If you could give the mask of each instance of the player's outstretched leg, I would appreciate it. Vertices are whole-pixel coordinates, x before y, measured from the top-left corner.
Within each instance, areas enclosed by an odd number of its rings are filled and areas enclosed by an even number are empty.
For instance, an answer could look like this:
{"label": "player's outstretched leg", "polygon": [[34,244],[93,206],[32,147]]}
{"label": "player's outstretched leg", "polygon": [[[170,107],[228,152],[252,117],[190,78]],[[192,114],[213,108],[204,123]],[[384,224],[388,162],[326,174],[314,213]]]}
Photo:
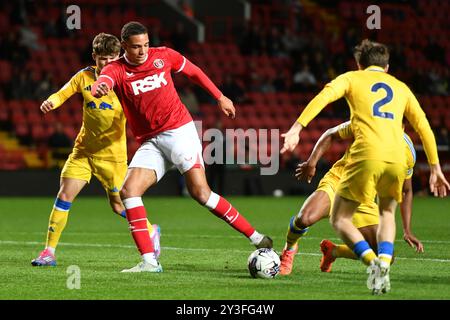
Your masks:
{"label": "player's outstretched leg", "polygon": [[273,242],[271,238],[257,232],[249,222],[225,199],[219,195],[211,191],[207,182],[203,168],[192,168],[184,173],[186,181],[186,185],[191,196],[198,202],[209,210],[216,216],[224,221],[236,230],[246,236],[256,248],[273,248]]}
{"label": "player's outstretched leg", "polygon": [[227,223],[236,230],[246,236],[256,248],[273,248],[273,240],[269,237],[258,232],[255,229],[227,200],[215,193],[211,191],[207,201],[204,205],[207,208],[215,215]]}

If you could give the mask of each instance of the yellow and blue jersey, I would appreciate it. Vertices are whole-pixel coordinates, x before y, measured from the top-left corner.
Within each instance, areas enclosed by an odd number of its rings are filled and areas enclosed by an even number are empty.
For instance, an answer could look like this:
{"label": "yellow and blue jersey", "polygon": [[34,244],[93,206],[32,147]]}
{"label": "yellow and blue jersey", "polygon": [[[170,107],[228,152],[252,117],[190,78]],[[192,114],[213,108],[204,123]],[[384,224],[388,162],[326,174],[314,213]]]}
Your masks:
{"label": "yellow and blue jersey", "polygon": [[126,119],[119,101],[114,91],[110,91],[106,96],[99,98],[95,98],[91,93],[91,86],[96,80],[96,68],[91,66],[81,70],[77,73],[57,92],[51,95],[48,100],[52,101],[54,108],[58,108],[69,98],[76,93],[81,93],[83,97],[83,121],[81,129],[76,138],[74,145],[73,153],[78,155],[78,153],[99,159],[119,162],[127,160],[126,137]]}
{"label": "yellow and blue jersey", "polygon": [[363,70],[344,73],[329,83],[325,87],[308,105],[297,120],[302,126],[306,126],[326,105],[342,97],[346,99],[351,111],[351,121],[354,141],[349,150],[349,157],[352,162],[363,160],[379,160],[390,163],[406,164],[404,145],[404,133],[402,128],[403,114],[419,134],[430,164],[435,164],[439,162],[436,144],[434,136],[426,117],[417,100],[407,85],[388,74],[381,67],[371,66]]}
{"label": "yellow and blue jersey", "polygon": [[413,174],[413,169],[416,162],[416,152],[414,148],[414,145],[410,137],[405,133],[404,134],[404,139],[406,147],[406,156],[407,172],[405,180],[406,179],[411,179]]}
{"label": "yellow and blue jersey", "polygon": [[[413,143],[408,135],[404,132],[403,137],[404,148],[402,148],[406,159],[406,163],[407,171],[405,179],[411,179],[416,160],[416,154]],[[335,179],[341,179],[346,165],[349,160],[349,156],[350,148],[348,148],[344,154],[332,167],[329,171]],[[340,125],[337,132],[342,139],[353,139],[354,137],[352,130],[351,124],[349,121]]]}

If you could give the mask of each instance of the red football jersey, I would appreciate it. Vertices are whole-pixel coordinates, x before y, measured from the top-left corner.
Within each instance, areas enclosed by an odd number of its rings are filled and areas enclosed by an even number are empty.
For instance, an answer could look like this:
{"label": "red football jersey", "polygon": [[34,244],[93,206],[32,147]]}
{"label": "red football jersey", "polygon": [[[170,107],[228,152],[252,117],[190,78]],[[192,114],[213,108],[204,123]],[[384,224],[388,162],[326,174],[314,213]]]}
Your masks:
{"label": "red football jersey", "polygon": [[187,60],[181,54],[174,50],[166,47],[149,48],[147,60],[142,65],[133,65],[123,56],[119,59],[106,65],[103,69],[99,78],[107,78],[112,82],[112,86],[123,107],[127,120],[136,139],[141,143],[164,131],[177,128],[191,121],[192,117],[187,109],[181,101],[175,88],[171,75],[172,71],[176,73],[182,71]]}

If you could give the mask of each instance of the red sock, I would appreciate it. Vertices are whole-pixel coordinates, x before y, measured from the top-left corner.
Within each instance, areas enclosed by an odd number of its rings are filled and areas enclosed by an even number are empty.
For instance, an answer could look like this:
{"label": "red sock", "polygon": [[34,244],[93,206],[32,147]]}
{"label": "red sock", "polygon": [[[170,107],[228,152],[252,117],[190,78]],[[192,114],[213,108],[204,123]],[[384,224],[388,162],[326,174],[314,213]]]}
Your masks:
{"label": "red sock", "polygon": [[144,254],[154,252],[154,247],[149,234],[147,226],[147,216],[146,211],[144,206],[139,206],[130,209],[126,209],[126,216],[130,226],[131,233],[137,247],[141,254]]}
{"label": "red sock", "polygon": [[248,238],[256,231],[245,218],[230,204],[227,200],[220,196],[220,198],[215,208],[210,209],[210,211],[220,218],[226,222],[235,229],[243,234]]}

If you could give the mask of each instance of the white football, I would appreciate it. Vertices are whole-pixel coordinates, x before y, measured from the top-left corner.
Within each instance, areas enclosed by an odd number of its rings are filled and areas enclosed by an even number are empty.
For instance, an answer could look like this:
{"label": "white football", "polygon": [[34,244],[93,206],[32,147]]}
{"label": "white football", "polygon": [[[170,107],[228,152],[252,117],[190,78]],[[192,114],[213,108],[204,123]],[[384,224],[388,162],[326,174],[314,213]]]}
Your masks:
{"label": "white football", "polygon": [[275,277],[279,273],[280,267],[280,259],[277,253],[273,249],[265,248],[261,248],[256,250],[249,256],[248,261],[248,267],[250,274],[253,278],[261,278],[270,279]]}

